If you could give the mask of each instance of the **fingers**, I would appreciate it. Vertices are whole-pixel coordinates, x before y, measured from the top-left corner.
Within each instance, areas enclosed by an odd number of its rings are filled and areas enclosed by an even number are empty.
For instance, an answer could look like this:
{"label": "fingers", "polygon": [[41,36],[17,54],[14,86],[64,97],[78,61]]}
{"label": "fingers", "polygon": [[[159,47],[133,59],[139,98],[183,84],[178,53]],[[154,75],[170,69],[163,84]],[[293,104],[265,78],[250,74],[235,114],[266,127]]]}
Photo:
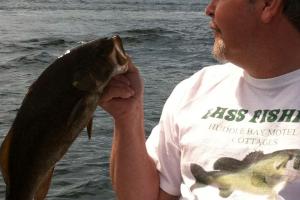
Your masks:
{"label": "fingers", "polygon": [[129,86],[130,84],[130,82],[126,76],[122,75],[117,75],[113,77],[110,84],[124,84]]}
{"label": "fingers", "polygon": [[136,97],[131,99],[136,99],[142,96],[143,92],[143,84],[140,78],[139,72],[138,70],[132,62],[130,57],[127,54],[128,58],[128,70],[126,73],[114,76],[105,88],[102,95],[99,100],[98,104],[103,107],[104,105],[109,106],[109,105],[113,106],[118,101],[128,99],[132,97]]}
{"label": "fingers", "polygon": [[143,107],[142,105],[143,99],[143,82],[140,76],[139,71],[132,62],[128,55],[128,69],[126,73],[118,75],[112,78],[106,87],[101,95],[98,105],[102,107],[106,111],[114,117],[114,119],[120,119],[124,116],[135,115],[136,112],[139,112],[139,109]]}
{"label": "fingers", "polygon": [[115,86],[110,88],[105,92],[104,92],[101,98],[99,103],[102,104],[102,103],[110,101],[116,98],[120,98],[125,99],[132,97],[134,95],[134,91],[131,88],[127,87]]}
{"label": "fingers", "polygon": [[124,76],[120,75],[115,77],[114,77],[106,87],[100,99],[100,102],[98,103],[102,104],[105,102],[111,101],[112,99],[117,98],[124,98],[124,99],[132,97],[135,93],[133,89],[130,86],[130,81]]}

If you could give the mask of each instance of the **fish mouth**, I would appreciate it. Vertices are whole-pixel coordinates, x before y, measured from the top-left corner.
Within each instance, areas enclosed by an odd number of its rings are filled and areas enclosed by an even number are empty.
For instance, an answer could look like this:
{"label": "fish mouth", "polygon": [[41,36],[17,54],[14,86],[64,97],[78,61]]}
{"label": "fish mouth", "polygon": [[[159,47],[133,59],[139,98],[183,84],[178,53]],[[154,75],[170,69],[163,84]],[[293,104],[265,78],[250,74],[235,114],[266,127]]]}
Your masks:
{"label": "fish mouth", "polygon": [[115,69],[112,76],[124,73],[128,70],[128,63],[129,63],[127,54],[126,54],[122,44],[121,38],[117,35],[111,37],[113,44],[113,49],[110,55],[109,54],[110,59],[112,62],[113,66],[115,66]]}

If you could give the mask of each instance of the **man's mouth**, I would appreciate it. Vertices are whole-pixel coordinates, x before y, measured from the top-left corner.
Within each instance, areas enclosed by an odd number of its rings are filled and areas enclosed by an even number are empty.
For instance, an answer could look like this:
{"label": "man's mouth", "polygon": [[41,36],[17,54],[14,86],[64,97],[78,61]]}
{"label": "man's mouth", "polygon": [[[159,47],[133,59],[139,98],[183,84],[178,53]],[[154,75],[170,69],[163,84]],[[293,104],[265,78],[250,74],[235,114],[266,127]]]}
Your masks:
{"label": "man's mouth", "polygon": [[215,23],[211,22],[210,24],[210,28],[216,33],[221,33],[221,31],[217,26]]}

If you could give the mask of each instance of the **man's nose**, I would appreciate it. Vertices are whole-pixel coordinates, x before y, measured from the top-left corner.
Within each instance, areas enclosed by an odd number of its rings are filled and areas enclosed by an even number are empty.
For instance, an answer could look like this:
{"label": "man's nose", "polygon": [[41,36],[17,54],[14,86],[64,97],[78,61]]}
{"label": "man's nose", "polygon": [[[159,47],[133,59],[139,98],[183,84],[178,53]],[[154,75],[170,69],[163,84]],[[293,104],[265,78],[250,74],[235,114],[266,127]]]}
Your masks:
{"label": "man's nose", "polygon": [[207,6],[205,10],[205,13],[207,16],[214,17],[215,7],[215,0],[211,0],[209,4]]}

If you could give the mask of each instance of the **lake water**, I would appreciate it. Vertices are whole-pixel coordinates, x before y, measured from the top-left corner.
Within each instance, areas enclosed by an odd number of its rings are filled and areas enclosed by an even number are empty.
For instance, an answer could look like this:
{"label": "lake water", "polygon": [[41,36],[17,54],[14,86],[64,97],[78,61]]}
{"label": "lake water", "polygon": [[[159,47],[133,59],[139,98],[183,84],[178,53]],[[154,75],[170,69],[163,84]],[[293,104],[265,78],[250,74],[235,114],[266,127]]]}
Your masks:
{"label": "lake water", "polygon": [[[82,42],[91,40],[101,37],[119,34],[123,40],[125,49],[140,70],[145,82],[145,118],[146,134],[148,135],[159,119],[164,102],[176,84],[189,76],[203,67],[215,63],[210,53],[213,41],[212,34],[208,26],[209,18],[203,15],[207,0],[102,0],[12,0],[6,1],[0,0],[0,103],[0,142],[2,142],[15,117],[17,111],[28,88],[44,69],[59,56],[69,49],[78,45]],[[115,199],[109,177],[109,160],[112,137],[112,119],[98,107],[95,115],[93,137],[89,141],[85,131],[80,135],[64,157],[56,166],[51,188],[48,194],[48,200],[84,200]],[[0,199],[4,199],[5,193],[5,183],[0,177]]]}

